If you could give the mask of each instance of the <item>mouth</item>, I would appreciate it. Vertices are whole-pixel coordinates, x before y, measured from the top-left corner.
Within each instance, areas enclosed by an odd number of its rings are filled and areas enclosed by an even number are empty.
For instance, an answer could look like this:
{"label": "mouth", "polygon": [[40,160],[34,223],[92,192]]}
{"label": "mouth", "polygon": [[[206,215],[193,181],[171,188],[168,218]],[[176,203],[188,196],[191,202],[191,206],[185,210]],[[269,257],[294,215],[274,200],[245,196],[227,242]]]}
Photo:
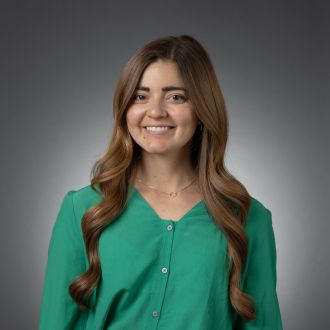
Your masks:
{"label": "mouth", "polygon": [[143,126],[143,128],[152,127],[160,128],[165,127],[173,128],[176,126],[164,125],[156,125],[154,126]]}
{"label": "mouth", "polygon": [[155,134],[160,134],[165,133],[175,128],[175,126],[143,126],[143,129],[147,131],[148,133]]}
{"label": "mouth", "polygon": [[144,129],[152,130],[163,129],[171,129],[176,127],[174,126],[143,126]]}

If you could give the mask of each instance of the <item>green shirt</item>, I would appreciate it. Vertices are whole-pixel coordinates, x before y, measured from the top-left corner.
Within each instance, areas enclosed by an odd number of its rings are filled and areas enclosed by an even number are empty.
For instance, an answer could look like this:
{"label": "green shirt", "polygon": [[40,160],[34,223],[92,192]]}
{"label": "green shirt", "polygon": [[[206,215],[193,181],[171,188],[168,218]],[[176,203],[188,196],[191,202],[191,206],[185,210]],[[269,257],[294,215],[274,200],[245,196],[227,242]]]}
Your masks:
{"label": "green shirt", "polygon": [[212,219],[203,200],[197,203],[178,221],[160,218],[143,196],[128,182],[129,192],[127,204],[120,216],[102,232],[99,242],[99,251],[102,273],[101,279],[91,298],[92,310],[81,312],[67,290],[72,280],[88,268],[88,261],[85,249],[80,222],[85,212],[101,200],[101,196],[89,186],[67,192],[63,200],[53,228],[49,244],[42,299],[40,310],[39,330],[60,330],[69,329],[100,330],[104,329],[117,330],[192,330],[249,329],[276,330],[283,329],[276,289],[276,251],[271,212],[257,200],[253,198],[246,225],[249,242],[248,256],[242,277],[242,288],[255,299],[258,316],[254,321],[244,324],[230,305],[228,293],[228,276],[227,239]]}

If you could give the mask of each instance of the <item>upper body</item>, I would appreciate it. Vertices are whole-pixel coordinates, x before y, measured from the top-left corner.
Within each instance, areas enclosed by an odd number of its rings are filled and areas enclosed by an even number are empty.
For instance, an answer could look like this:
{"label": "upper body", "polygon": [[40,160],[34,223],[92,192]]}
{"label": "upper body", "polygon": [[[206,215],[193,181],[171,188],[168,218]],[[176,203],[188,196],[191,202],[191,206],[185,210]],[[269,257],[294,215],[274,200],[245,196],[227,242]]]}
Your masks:
{"label": "upper body", "polygon": [[[223,96],[213,67],[208,54],[199,42],[190,36],[184,35],[177,37],[169,36],[149,42],[129,60],[121,74],[114,96],[114,123],[112,139],[108,149],[93,167],[91,185],[99,185],[100,191],[92,190],[91,186],[68,192],[64,198],[50,240],[40,319],[40,330],[84,329],[88,330],[111,329],[136,329],[205,330],[228,329],[281,330],[282,326],[276,290],[276,251],[271,212],[250,195],[242,183],[229,173],[224,163],[228,131],[227,113]],[[76,303],[82,304],[87,296],[91,309],[82,313]],[[129,180],[135,179],[142,184],[138,187]],[[239,213],[232,209],[233,204],[239,206]],[[242,322],[241,317],[252,321],[248,323]]]}
{"label": "upper body", "polygon": [[228,299],[227,250],[227,240],[212,219],[203,200],[197,203],[178,220],[162,219],[135,188],[129,184],[129,194],[127,204],[121,215],[110,224],[100,237],[99,248],[102,276],[100,284],[93,293],[91,311],[81,312],[69,294],[68,287],[71,281],[89,267],[80,224],[83,214],[92,206],[100,201],[101,196],[88,185],[76,191],[69,191],[64,198],[53,229],[48,250],[48,256],[40,314],[40,330],[77,329],[135,329],[139,330],[160,329],[182,330],[253,329],[283,329],[276,289],[276,249],[271,214],[257,199],[253,198],[245,227],[249,241],[248,255],[242,276],[242,289],[255,299],[258,319],[245,324],[233,310]]}

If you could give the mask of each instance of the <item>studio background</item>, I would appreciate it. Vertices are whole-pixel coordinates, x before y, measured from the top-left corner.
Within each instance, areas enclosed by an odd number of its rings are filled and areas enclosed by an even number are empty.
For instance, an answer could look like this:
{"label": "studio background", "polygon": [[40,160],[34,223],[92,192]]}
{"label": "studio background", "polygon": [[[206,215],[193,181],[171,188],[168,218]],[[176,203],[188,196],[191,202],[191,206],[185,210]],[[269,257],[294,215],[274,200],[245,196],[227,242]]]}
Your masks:
{"label": "studio background", "polygon": [[330,193],[329,184],[329,24],[329,1],[201,1],[195,4],[188,1],[99,1],[73,1],[1,1],[0,21],[1,49],[1,186],[1,325],[2,329],[37,329],[49,238],[61,201],[67,191],[78,189],[88,184],[91,167],[105,149],[113,128],[112,101],[115,87],[121,70],[136,50],[152,39],[168,35],[190,34],[203,44],[210,55],[222,87],[229,115],[229,137],[226,166],[246,187],[251,194],[271,210],[277,248],[277,289],[284,329],[330,329],[329,310],[330,303],[329,214]]}

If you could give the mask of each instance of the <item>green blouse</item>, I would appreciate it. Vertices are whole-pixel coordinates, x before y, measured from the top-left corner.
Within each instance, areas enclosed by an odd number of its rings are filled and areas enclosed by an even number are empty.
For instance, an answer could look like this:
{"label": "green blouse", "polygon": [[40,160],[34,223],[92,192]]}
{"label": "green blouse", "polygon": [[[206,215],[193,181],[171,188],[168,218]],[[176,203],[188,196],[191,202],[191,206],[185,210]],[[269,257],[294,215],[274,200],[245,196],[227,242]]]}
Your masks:
{"label": "green blouse", "polygon": [[101,279],[91,298],[92,309],[88,311],[81,312],[67,290],[72,280],[88,268],[88,261],[85,249],[80,222],[85,212],[101,200],[100,194],[92,189],[90,185],[75,191],[71,190],[65,196],[54,224],[48,249],[48,258],[45,272],[43,292],[40,308],[39,330],[60,330],[69,329],[100,330],[104,329],[121,330],[198,330],[243,329],[282,330],[282,323],[276,289],[276,251],[271,212],[257,200],[253,198],[246,225],[249,242],[248,256],[242,276],[242,289],[256,300],[257,319],[245,324],[231,306],[228,295],[228,276],[227,241],[225,236],[213,221],[203,200],[194,205],[179,221],[160,218],[143,196],[128,182],[129,193],[126,206],[120,216],[102,232],[98,245],[102,272]]}

